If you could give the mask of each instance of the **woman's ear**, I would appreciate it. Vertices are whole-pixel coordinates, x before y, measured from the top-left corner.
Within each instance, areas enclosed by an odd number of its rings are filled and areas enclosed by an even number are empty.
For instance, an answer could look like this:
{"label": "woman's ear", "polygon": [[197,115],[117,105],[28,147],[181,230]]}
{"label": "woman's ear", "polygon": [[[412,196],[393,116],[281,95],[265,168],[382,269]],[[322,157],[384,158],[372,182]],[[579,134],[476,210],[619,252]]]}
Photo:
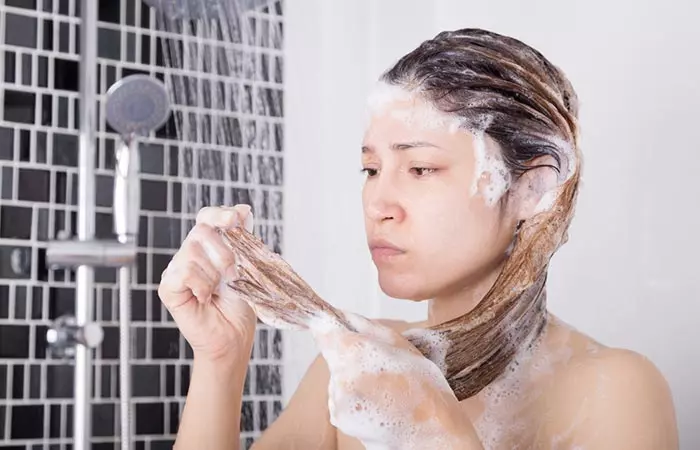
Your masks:
{"label": "woman's ear", "polygon": [[518,221],[526,220],[530,218],[540,211],[540,204],[554,198],[553,196],[559,185],[559,175],[556,169],[556,162],[551,156],[541,156],[527,164],[532,168],[526,171],[513,183],[510,192],[515,214]]}

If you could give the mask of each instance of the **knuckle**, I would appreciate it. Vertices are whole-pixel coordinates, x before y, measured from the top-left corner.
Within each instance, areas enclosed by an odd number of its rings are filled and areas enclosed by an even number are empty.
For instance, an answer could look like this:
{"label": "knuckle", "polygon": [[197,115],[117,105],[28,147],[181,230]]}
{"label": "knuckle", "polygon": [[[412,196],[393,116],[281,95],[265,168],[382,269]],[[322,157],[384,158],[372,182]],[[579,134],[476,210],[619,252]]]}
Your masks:
{"label": "knuckle", "polygon": [[194,226],[190,234],[192,240],[197,240],[201,241],[201,240],[210,238],[214,234],[214,230],[209,224],[199,223]]}
{"label": "knuckle", "polygon": [[197,263],[193,261],[189,260],[185,262],[183,269],[182,278],[188,280],[192,280],[197,279],[200,275],[199,267]]}
{"label": "knuckle", "polygon": [[214,207],[211,206],[207,206],[202,208],[198,211],[196,218],[196,223],[201,223],[205,222],[211,217]]}

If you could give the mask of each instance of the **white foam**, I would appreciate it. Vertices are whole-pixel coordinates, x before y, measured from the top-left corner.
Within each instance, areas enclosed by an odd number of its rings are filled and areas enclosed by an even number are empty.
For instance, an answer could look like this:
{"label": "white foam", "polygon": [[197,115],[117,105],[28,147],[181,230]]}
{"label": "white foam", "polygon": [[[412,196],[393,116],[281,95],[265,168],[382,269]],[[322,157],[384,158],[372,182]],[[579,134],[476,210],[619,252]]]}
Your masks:
{"label": "white foam", "polygon": [[557,197],[559,190],[557,189],[551,189],[543,194],[535,209],[535,214],[537,214],[551,209]]}
{"label": "white foam", "polygon": [[[420,91],[407,89],[401,86],[393,85],[383,82],[378,82],[368,97],[367,104],[370,116],[381,116],[387,114],[391,117],[400,121],[411,127],[417,127],[425,129],[444,129],[451,133],[456,133],[464,124],[464,120],[457,115],[444,113],[438,109],[430,102],[421,95]],[[397,103],[406,103],[398,107]]]}
{"label": "white foam", "polygon": [[249,306],[253,309],[257,317],[265,324],[276,329],[294,331],[302,331],[306,329],[306,327],[302,325],[296,325],[280,319],[278,315],[275,312],[261,306],[252,301],[248,301]]}
{"label": "white foam", "polygon": [[447,352],[450,346],[450,342],[443,334],[433,330],[421,329],[411,329],[403,333],[406,338],[410,338],[413,341],[421,341],[422,346],[428,350],[427,358],[433,362],[439,368],[442,373],[446,373],[446,360]]}
{"label": "white foam", "polygon": [[[539,417],[534,417],[529,408],[538,401],[543,393],[543,389],[538,382],[553,373],[557,365],[566,364],[572,356],[573,350],[570,346],[555,344],[556,349],[551,349],[546,343],[547,331],[535,346],[522,350],[510,364],[503,375],[484,389],[479,395],[484,407],[483,413],[473,423],[485,450],[493,450],[502,448],[527,449],[531,443],[527,440],[532,438],[531,432],[537,429],[537,421]],[[557,326],[557,321],[551,317],[550,325]],[[566,334],[563,339],[568,339]]]}
{"label": "white foam", "polygon": [[488,181],[481,193],[485,200],[487,205],[492,206],[507,192],[510,187],[511,181],[511,174],[507,167],[499,149],[488,143],[488,139],[483,131],[473,131],[474,139],[475,173],[471,191],[471,195],[476,195],[479,191],[479,183],[482,178],[488,177]]}
{"label": "white foam", "polygon": [[[376,330],[369,329],[372,323],[362,318],[352,317],[351,323],[358,325],[366,336],[372,336],[354,343],[350,348],[342,345],[322,345],[322,352],[331,373],[328,390],[330,419],[332,424],[344,433],[359,439],[367,449],[414,449],[425,448],[426,441],[440,449],[442,441],[448,439],[436,418],[431,416],[419,422],[414,416],[416,411],[428,398],[426,388],[440,392],[444,395],[454,396],[440,369],[431,361],[412,351],[389,344],[383,338],[388,336],[386,327],[379,325]],[[329,316],[319,316],[308,322],[313,333],[327,333],[340,325]],[[367,387],[380,382],[382,377],[390,377],[391,382],[396,381],[396,389],[376,389],[368,396]],[[445,348],[437,337],[427,334],[426,339],[436,339],[436,349]]]}

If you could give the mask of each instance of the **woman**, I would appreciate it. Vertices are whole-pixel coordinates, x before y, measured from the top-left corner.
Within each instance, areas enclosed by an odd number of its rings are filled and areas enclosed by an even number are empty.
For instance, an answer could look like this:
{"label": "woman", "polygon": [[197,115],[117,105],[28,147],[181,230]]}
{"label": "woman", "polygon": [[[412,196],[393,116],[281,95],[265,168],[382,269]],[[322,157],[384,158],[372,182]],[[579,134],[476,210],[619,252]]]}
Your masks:
{"label": "woman", "polygon": [[[565,239],[578,181],[577,97],[563,74],[535,50],[517,40],[482,30],[467,29],[442,33],[405,56],[385,74],[370,103],[372,115],[362,144],[362,163],[367,179],[362,193],[367,237],[382,289],[391,297],[429,302],[428,320],[417,324],[389,323],[378,325],[353,317],[360,333],[314,329],[322,354],[312,365],[284,412],[256,443],[255,448],[344,449],[368,448],[551,449],[674,449],[678,446],[674,411],[667,383],[648,359],[629,351],[605,347],[543,311],[541,326],[532,326],[527,340],[518,327],[485,343],[513,348],[505,367],[459,402],[434,363],[422,357],[401,333],[444,324],[469,313],[498,288],[504,292],[517,289],[499,276],[514,259],[520,266],[546,265],[551,254]],[[251,224],[250,208],[242,205],[232,208],[206,208],[199,213],[196,225],[163,275],[159,295],[195,352],[194,369],[176,444],[178,448],[232,449],[238,447],[241,396],[257,318],[246,302],[218,289],[221,280],[233,277],[233,257],[214,229]],[[516,244],[519,233],[532,232],[534,219],[556,207],[565,212],[552,228],[538,228],[526,253]],[[532,305],[544,304],[544,290]],[[562,196],[562,186],[567,186],[569,197]]]}

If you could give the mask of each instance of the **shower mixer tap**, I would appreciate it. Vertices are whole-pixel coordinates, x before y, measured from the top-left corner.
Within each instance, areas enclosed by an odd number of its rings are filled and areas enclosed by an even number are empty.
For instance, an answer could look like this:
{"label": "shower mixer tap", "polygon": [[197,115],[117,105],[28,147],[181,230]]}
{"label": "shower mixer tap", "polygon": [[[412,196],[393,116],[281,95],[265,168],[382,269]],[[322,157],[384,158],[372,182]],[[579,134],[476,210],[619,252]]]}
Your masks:
{"label": "shower mixer tap", "polygon": [[55,357],[62,358],[73,357],[76,345],[82,345],[91,348],[95,348],[101,344],[104,336],[103,328],[98,323],[89,323],[84,326],[78,326],[75,317],[71,315],[65,315],[58,318],[49,329],[46,334],[46,338],[49,345],[50,354]]}

